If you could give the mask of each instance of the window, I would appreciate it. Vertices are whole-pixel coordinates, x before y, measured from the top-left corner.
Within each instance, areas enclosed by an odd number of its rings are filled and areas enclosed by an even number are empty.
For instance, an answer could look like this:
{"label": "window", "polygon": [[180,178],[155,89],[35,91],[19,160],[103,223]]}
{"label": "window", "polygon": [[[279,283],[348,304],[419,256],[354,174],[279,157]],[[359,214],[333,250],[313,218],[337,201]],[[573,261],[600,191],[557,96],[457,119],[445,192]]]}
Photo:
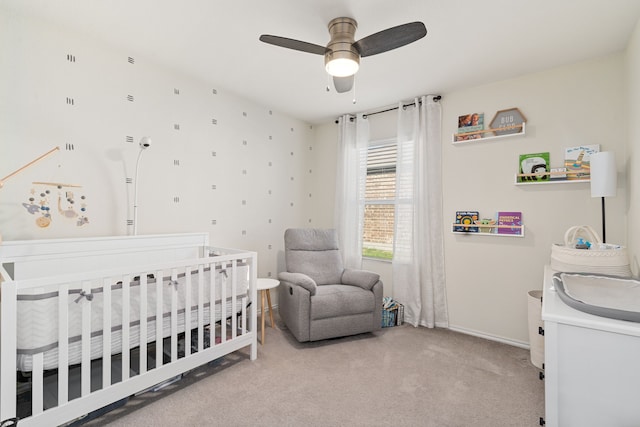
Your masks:
{"label": "window", "polygon": [[391,260],[393,256],[395,203],[396,191],[396,141],[383,141],[385,142],[372,143],[367,150],[367,171],[365,193],[363,239],[363,257]]}

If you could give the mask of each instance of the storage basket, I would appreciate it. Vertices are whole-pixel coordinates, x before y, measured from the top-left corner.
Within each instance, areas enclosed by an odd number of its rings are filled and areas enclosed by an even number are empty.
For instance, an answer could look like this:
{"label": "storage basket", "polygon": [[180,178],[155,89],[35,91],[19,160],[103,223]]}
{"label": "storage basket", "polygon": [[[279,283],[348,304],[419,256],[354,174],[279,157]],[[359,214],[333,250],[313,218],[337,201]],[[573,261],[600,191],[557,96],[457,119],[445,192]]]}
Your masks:
{"label": "storage basket", "polygon": [[396,301],[389,297],[385,297],[383,300],[382,319],[382,328],[396,326],[402,324],[404,320],[404,306]]}
{"label": "storage basket", "polygon": [[[564,237],[564,245],[554,244],[551,249],[551,268],[556,271],[564,272],[595,273],[623,277],[630,277],[631,273],[627,248],[617,245],[604,244],[597,233],[589,226],[575,226],[568,229]],[[591,249],[575,249],[579,237],[591,243]]]}
{"label": "storage basket", "polygon": [[544,327],[541,317],[542,291],[536,290],[528,291],[528,327],[529,333],[530,355],[531,363],[539,369],[543,369],[544,361],[544,339],[540,332]]}
{"label": "storage basket", "polygon": [[395,326],[396,322],[397,314],[397,308],[393,308],[395,309],[383,309],[382,312],[382,328]]}

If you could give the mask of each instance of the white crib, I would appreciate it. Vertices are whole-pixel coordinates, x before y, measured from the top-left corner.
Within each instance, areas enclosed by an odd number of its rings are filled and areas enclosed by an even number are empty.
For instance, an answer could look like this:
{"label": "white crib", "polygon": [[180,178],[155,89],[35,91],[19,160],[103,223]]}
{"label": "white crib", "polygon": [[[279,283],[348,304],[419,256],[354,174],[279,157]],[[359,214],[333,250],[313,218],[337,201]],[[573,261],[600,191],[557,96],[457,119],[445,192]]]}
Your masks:
{"label": "white crib", "polygon": [[[256,309],[250,306],[256,299],[257,255],[251,252],[210,247],[207,233],[185,234],[42,240],[3,242],[0,246],[0,421],[19,418],[19,426],[62,424],[119,401],[249,345],[249,359],[257,358]],[[28,389],[29,402],[26,414],[21,389]]]}

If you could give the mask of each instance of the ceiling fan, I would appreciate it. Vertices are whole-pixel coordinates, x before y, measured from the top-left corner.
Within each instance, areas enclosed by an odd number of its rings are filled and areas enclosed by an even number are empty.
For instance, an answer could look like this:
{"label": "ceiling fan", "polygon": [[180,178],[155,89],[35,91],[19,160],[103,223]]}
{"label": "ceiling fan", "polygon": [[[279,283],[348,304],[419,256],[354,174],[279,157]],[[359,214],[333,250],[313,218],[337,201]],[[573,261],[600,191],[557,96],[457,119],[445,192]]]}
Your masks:
{"label": "ceiling fan", "polygon": [[355,32],[357,28],[357,23],[354,19],[346,17],[339,17],[329,21],[328,28],[331,38],[326,47],[298,40],[272,35],[260,35],[260,41],[270,44],[286,48],[319,55],[324,55],[326,71],[332,76],[335,88],[338,93],[348,92],[353,86],[355,73],[359,70],[360,58],[375,55],[401,47],[423,38],[427,33],[425,25],[421,22],[413,22],[389,28],[355,41]]}

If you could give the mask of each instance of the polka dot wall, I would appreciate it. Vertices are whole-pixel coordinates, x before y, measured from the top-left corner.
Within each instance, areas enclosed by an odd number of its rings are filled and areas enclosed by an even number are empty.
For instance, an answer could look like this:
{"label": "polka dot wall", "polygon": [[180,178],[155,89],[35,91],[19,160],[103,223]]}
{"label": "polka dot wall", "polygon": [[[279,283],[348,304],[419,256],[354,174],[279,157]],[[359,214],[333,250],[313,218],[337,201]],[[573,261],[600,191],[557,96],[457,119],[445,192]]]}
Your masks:
{"label": "polka dot wall", "polygon": [[[137,234],[208,231],[213,245],[258,251],[260,277],[275,276],[283,266],[283,233],[286,228],[314,225],[311,209],[314,155],[312,142],[314,130],[310,125],[234,95],[230,90],[174,71],[141,52],[131,52],[124,46],[106,46],[99,41],[40,22],[17,19],[6,23],[0,35],[12,34],[4,56],[14,58],[9,78],[12,83],[0,98],[0,111],[6,119],[1,126],[4,141],[0,151],[0,174],[14,170],[55,146],[61,149],[6,184],[0,200],[0,230],[5,240],[80,237],[133,234],[134,200],[137,191]],[[28,202],[34,181],[49,181],[75,185],[72,198],[62,198],[66,204],[82,200],[87,221],[79,227],[78,217],[71,221],[59,212],[70,212],[66,206],[51,208],[51,223],[46,227],[36,226],[35,217],[23,204]],[[151,137],[151,146],[142,152],[139,143],[143,136]],[[60,189],[52,188],[56,200]]]}

